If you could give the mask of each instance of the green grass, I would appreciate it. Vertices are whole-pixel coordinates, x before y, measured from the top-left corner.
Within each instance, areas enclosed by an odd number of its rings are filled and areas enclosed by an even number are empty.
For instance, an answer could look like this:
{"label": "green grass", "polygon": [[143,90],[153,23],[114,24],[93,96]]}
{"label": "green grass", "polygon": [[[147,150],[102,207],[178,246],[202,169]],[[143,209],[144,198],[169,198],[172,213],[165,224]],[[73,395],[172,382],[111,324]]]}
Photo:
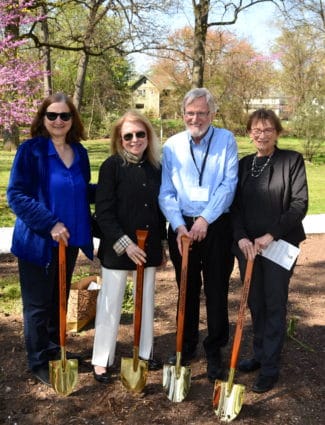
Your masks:
{"label": "green grass", "polygon": [[[306,161],[306,166],[309,191],[309,207],[308,214],[316,214],[325,213],[325,147],[324,143],[321,149],[318,153],[313,163]],[[14,215],[10,210],[7,204],[6,197],[6,189],[8,182],[10,169],[14,156],[14,152],[9,152],[3,151],[0,147],[1,168],[0,166],[0,227],[12,226],[14,222]],[[84,146],[88,149],[92,172],[92,183],[97,182],[99,168],[101,164],[109,155],[109,142],[106,138],[99,140],[93,140],[84,142]],[[303,153],[302,141],[296,139],[283,137],[279,142],[279,147],[293,149]],[[248,154],[254,152],[254,148],[247,137],[238,137],[237,139],[240,158],[241,157]]]}
{"label": "green grass", "polygon": [[[318,214],[325,213],[325,149],[324,143],[313,163],[306,162],[306,166],[309,191],[309,207],[308,214]],[[14,215],[10,210],[6,201],[6,189],[8,182],[10,170],[15,153],[4,151],[0,147],[0,227],[12,226],[14,222]],[[21,309],[20,290],[17,276],[13,275],[0,280],[0,312],[7,314],[19,313]],[[84,142],[84,146],[88,149],[92,172],[92,182],[97,183],[99,167],[109,154],[109,142],[107,139]],[[279,148],[293,149],[303,153],[302,141],[291,138],[282,138],[279,142]],[[240,157],[254,152],[254,149],[248,138],[240,137],[237,138],[239,153]],[[127,287],[123,305],[123,313],[131,312],[133,307],[132,290],[132,282],[129,281]],[[85,266],[83,269],[77,270],[73,277],[73,282],[90,274],[89,267]]]}
{"label": "green grass", "polygon": [[[325,146],[324,142],[321,148],[315,158],[314,162],[305,161],[308,185],[309,197],[309,203],[308,214],[325,214],[325,193],[324,189],[325,185]],[[302,141],[294,138],[285,137],[280,139],[278,144],[279,148],[295,150],[299,152],[303,153],[303,146]],[[247,137],[237,137],[239,156],[242,157],[255,151],[252,144]]]}
{"label": "green grass", "polygon": [[21,295],[20,288],[17,275],[14,274],[7,277],[0,279],[0,312],[7,315],[12,314],[20,314],[22,306],[21,301]]}

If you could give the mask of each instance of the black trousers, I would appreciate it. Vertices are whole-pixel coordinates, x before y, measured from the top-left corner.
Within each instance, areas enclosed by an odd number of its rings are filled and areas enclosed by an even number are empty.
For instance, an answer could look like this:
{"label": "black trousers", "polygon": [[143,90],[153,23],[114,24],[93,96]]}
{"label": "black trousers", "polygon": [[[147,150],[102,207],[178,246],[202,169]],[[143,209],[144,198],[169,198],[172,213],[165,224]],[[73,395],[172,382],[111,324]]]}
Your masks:
{"label": "black trousers", "polygon": [[[253,328],[253,342],[254,358],[261,363],[261,374],[269,376],[279,375],[279,362],[285,336],[286,328],[286,319],[289,281],[293,272],[293,268],[289,271],[269,260],[258,255],[255,259],[248,301],[248,305],[251,313]],[[243,255],[239,253],[238,258],[241,275],[243,279],[245,271],[246,261]]]}
{"label": "black trousers", "polygon": [[[59,299],[58,248],[53,248],[52,261],[48,267],[41,267],[32,263],[19,259],[18,260],[21,290],[23,306],[24,334],[29,368],[33,370],[46,365],[55,352],[59,351]],[[66,251],[67,291],[67,300],[68,297],[72,275],[78,253],[78,248],[72,247],[68,247]]]}
{"label": "black trousers", "polygon": [[[221,347],[227,344],[229,336],[228,303],[228,296],[229,280],[234,264],[234,257],[230,250],[232,241],[230,219],[229,214],[224,214],[217,220],[209,225],[206,237],[202,242],[193,242],[189,255],[187,290],[184,331],[183,350],[193,351],[197,346],[199,339],[200,298],[202,282],[203,281],[206,304],[208,334],[203,343],[207,358],[212,358],[218,355]],[[176,241],[177,235],[169,225],[168,237],[170,257],[175,269],[177,283],[179,288],[181,273],[181,258]],[[186,224],[189,230],[193,223],[188,220]]]}

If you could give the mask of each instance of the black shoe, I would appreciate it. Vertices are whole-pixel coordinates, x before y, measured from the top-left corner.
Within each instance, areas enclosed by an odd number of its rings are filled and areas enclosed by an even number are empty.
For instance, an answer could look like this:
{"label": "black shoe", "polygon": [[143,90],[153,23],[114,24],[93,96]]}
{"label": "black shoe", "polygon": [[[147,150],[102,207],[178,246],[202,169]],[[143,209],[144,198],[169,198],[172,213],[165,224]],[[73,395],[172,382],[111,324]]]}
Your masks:
{"label": "black shoe", "polygon": [[82,355],[75,353],[67,351],[66,354],[66,358],[69,359],[75,359],[79,361],[79,362],[83,362],[82,361],[84,357]]}
{"label": "black shoe", "polygon": [[162,361],[156,358],[157,359],[152,359],[144,360],[148,362],[148,370],[151,371],[156,371],[162,369],[163,366]]}
{"label": "black shoe", "polygon": [[[185,351],[181,356],[181,364],[184,366],[188,366],[191,360],[193,360],[196,356],[196,350],[192,351]],[[176,353],[175,353],[168,359],[167,363],[171,365],[175,365],[176,363]]]}
{"label": "black shoe", "polygon": [[218,356],[214,358],[208,358],[207,361],[207,376],[209,381],[211,382],[215,382],[215,380],[219,379],[223,379],[223,370],[221,364],[221,358],[222,357]]}
{"label": "black shoe", "polygon": [[260,374],[252,388],[253,391],[257,393],[263,393],[268,391],[272,389],[277,381],[278,380],[278,376],[277,375],[271,376],[267,376]]}
{"label": "black shoe", "polygon": [[253,358],[251,359],[246,359],[239,362],[238,366],[238,370],[242,372],[247,373],[252,372],[259,369],[261,366],[260,362],[259,362]]}
{"label": "black shoe", "polygon": [[99,374],[96,373],[94,367],[93,370],[93,375],[95,379],[96,380],[101,383],[107,384],[109,381],[109,376],[107,370],[105,373]]}
{"label": "black shoe", "polygon": [[34,370],[33,373],[34,377],[39,381],[44,384],[48,386],[51,386],[49,375],[49,370],[48,366],[43,366]]}

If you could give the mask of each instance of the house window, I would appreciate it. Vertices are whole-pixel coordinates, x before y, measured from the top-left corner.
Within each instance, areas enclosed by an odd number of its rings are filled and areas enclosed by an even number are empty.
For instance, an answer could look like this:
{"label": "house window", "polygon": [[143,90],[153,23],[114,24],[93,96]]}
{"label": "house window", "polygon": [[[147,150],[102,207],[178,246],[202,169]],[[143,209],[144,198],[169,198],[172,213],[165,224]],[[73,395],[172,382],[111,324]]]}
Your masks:
{"label": "house window", "polygon": [[136,106],[135,104],[136,109],[144,109],[144,104],[137,103]]}

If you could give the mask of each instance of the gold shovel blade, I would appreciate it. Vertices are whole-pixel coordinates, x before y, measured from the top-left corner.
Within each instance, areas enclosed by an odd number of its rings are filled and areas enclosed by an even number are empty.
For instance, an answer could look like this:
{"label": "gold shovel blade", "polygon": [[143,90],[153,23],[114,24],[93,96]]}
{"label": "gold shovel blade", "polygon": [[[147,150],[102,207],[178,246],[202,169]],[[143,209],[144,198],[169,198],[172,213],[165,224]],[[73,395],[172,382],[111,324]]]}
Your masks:
{"label": "gold shovel blade", "polygon": [[244,399],[244,394],[245,386],[240,384],[233,384],[229,393],[228,386],[228,382],[216,381],[214,389],[213,400],[213,405],[215,413],[218,417],[220,421],[228,423],[235,419],[238,415],[242,407]]}
{"label": "gold shovel blade", "polygon": [[64,359],[62,360],[49,361],[49,371],[50,381],[54,389],[58,394],[66,396],[72,393],[77,384],[78,378],[78,359]]}
{"label": "gold shovel blade", "polygon": [[135,392],[141,392],[145,386],[148,372],[148,362],[144,360],[140,359],[128,358],[121,358],[121,380],[124,387],[129,390]]}
{"label": "gold shovel blade", "polygon": [[167,394],[168,400],[175,402],[179,402],[183,401],[186,397],[189,391],[191,383],[191,368],[188,366],[164,365],[163,368],[163,387]]}

